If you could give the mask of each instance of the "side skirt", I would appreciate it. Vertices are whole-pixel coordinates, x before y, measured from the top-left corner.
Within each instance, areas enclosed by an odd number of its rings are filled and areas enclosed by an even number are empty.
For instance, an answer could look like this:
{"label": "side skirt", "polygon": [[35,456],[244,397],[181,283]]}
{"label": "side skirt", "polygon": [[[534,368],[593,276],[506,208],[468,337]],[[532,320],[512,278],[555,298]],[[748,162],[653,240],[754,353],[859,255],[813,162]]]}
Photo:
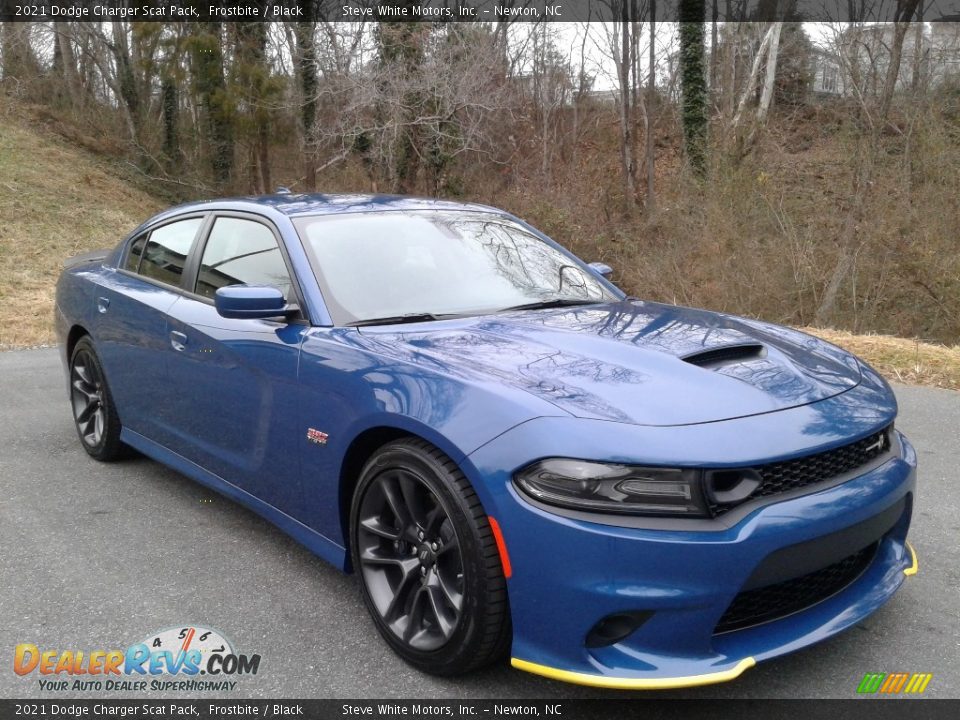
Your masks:
{"label": "side skirt", "polygon": [[343,571],[347,571],[347,554],[345,548],[292,517],[178,454],[134,431],[122,427],[120,440],[154,460],[179,472],[197,482],[237,502],[255,512],[276,526],[318,556]]}

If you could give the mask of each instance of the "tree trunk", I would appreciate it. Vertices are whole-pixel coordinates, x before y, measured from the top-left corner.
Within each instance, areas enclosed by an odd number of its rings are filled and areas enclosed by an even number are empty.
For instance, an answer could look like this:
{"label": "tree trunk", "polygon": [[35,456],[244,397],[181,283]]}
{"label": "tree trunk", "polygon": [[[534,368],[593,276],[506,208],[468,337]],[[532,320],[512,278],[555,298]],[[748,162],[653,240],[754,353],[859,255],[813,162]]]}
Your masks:
{"label": "tree trunk", "polygon": [[705,34],[704,30],[705,0],[680,0],[679,6],[680,34],[680,59],[682,102],[682,120],[686,155],[695,174],[702,177],[706,172],[707,108],[704,50]]}
{"label": "tree trunk", "polygon": [[900,69],[903,43],[908,27],[906,23],[899,23],[894,26],[893,39],[890,50],[890,55],[880,99],[880,109],[879,114],[880,120],[884,121],[888,118],[893,96],[896,89]]}
{"label": "tree trunk", "polygon": [[198,23],[190,26],[194,33],[193,44],[194,78],[201,106],[205,114],[206,134],[210,150],[210,160],[213,177],[221,188],[227,188],[232,180],[234,165],[234,147],[235,141],[231,98],[228,94],[224,74],[221,31],[221,23]]}
{"label": "tree trunk", "polygon": [[840,288],[853,267],[855,238],[857,226],[862,218],[865,197],[869,181],[865,177],[866,181],[861,183],[856,190],[850,208],[845,216],[839,240],[839,253],[838,258],[815,314],[814,321],[815,326],[822,327],[827,326],[835,308]]}
{"label": "tree trunk", "polygon": [[269,146],[271,124],[272,120],[269,105],[269,94],[270,68],[266,59],[267,42],[266,25],[262,23],[236,23],[237,41],[234,80],[240,82],[239,93],[247,95],[247,112],[246,135],[251,148],[254,183],[259,192],[271,192],[272,186]]}
{"label": "tree trunk", "polygon": [[620,0],[620,56],[618,60],[618,75],[620,87],[620,121],[621,151],[620,156],[624,198],[624,210],[629,214],[636,205],[636,189],[634,179],[634,128],[631,99],[632,95],[632,64],[630,54],[631,41],[630,34],[630,0]]}
{"label": "tree trunk", "polygon": [[880,110],[879,115],[882,122],[887,120],[899,76],[904,41],[910,22],[917,10],[921,0],[903,0],[899,4],[896,12],[893,33],[893,39],[890,50],[890,59],[886,71],[880,102]]}
{"label": "tree trunk", "polygon": [[766,74],[757,114],[757,121],[759,125],[765,122],[773,95],[774,84],[776,73],[780,37],[783,26],[783,22],[773,22],[771,29],[772,33],[767,51],[767,57]]}
{"label": "tree trunk", "polygon": [[318,71],[314,36],[316,24],[313,3],[306,3],[303,8],[307,13],[308,19],[294,24],[294,33],[296,40],[296,49],[295,60],[301,95],[300,127],[302,144],[301,151],[304,167],[304,184],[307,191],[315,191],[317,187],[315,137],[314,129],[317,111]]}
{"label": "tree trunk", "polygon": [[639,0],[630,0],[631,76],[631,117],[633,125],[632,134],[633,146],[631,150],[633,177],[633,184],[636,193],[639,193],[640,152],[639,147],[638,117],[641,111],[646,118],[645,99],[641,78],[640,65],[640,40],[642,28],[642,23],[638,19],[640,15]]}
{"label": "tree trunk", "polygon": [[262,183],[262,175],[260,171],[259,161],[259,157],[256,146],[252,144],[247,148],[248,156],[249,184],[250,192],[255,195],[265,194],[265,190]]}
{"label": "tree trunk", "polygon": [[265,193],[271,193],[274,189],[272,179],[270,152],[270,124],[268,120],[258,125],[258,160],[261,183]]}
{"label": "tree trunk", "polygon": [[[723,43],[722,62],[722,115],[727,124],[732,121],[736,99],[735,80],[735,73],[736,55],[728,24],[725,34],[725,39]],[[732,8],[732,0],[726,0],[726,17],[729,22],[731,18]],[[740,25],[737,23],[737,32],[739,37]]]}
{"label": "tree trunk", "polygon": [[772,25],[766,32],[754,58],[746,84],[744,86],[740,99],[737,105],[737,109],[731,124],[731,128],[737,128],[740,123],[747,103],[750,97],[754,95],[762,60],[770,43],[774,30]]}
{"label": "tree trunk", "polygon": [[712,0],[711,17],[711,39],[709,69],[709,92],[713,103],[718,102],[718,84],[720,53],[719,54],[718,19],[719,13],[718,0]]}
{"label": "tree trunk", "polygon": [[648,213],[653,214],[656,208],[655,189],[655,156],[654,135],[655,129],[656,87],[655,83],[656,73],[655,39],[656,35],[656,0],[651,0],[649,30],[650,43],[649,50],[649,71],[648,94],[646,106],[646,134],[645,143],[647,179],[646,205]]}
{"label": "tree trunk", "polygon": [[924,36],[923,5],[918,6],[918,17],[915,26],[914,53],[911,84],[913,93],[915,97],[918,95],[922,84],[924,59]]}
{"label": "tree trunk", "polygon": [[67,98],[71,106],[75,107],[79,105],[82,97],[82,93],[75,55],[69,33],[69,22],[52,24],[55,32],[56,53],[59,58],[59,63]]}
{"label": "tree trunk", "polygon": [[128,122],[131,129],[132,140],[139,150],[141,146],[141,132],[142,120],[140,90],[131,58],[127,26],[121,21],[115,21],[111,23],[113,42],[108,46],[115,60],[117,84],[120,97],[128,117]]}
{"label": "tree trunk", "polygon": [[869,137],[865,138],[866,148],[862,144],[852,160],[855,164],[854,192],[838,238],[839,252],[837,260],[814,317],[815,326],[823,327],[828,325],[835,308],[840,289],[853,267],[858,227],[862,224],[867,195],[873,183],[872,177],[878,151],[877,136],[880,129],[873,129]]}
{"label": "tree trunk", "polygon": [[180,148],[179,131],[179,95],[176,82],[171,73],[167,71],[162,78],[161,93],[163,128],[163,153],[166,163],[166,171],[174,176],[180,173],[183,156]]}

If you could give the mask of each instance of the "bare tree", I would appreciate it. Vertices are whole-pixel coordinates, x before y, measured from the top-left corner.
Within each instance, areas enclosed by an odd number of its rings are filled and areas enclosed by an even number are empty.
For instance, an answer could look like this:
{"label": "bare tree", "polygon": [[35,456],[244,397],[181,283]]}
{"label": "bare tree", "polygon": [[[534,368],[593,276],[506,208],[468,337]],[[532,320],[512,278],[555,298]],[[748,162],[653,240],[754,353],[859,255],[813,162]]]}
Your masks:
{"label": "bare tree", "polygon": [[548,186],[553,183],[552,168],[554,160],[561,149],[560,137],[565,109],[570,106],[574,89],[574,72],[569,60],[561,52],[554,41],[549,23],[538,23],[532,33],[534,40],[532,47],[531,90],[530,98],[538,128],[541,161],[540,172]]}
{"label": "bare tree", "polygon": [[640,38],[643,28],[642,20],[646,13],[646,3],[639,0],[604,0],[612,18],[612,22],[602,24],[599,33],[602,37],[597,44],[598,51],[610,58],[615,70],[615,74],[619,135],[619,158],[624,212],[629,215],[637,207],[639,166],[637,123],[642,116],[645,120],[644,99],[639,90],[643,84],[640,78]]}
{"label": "bare tree", "polygon": [[646,154],[645,161],[647,173],[647,184],[646,205],[649,213],[655,212],[656,205],[655,190],[655,145],[654,141],[656,98],[656,0],[650,0],[649,41],[648,71],[649,75],[645,119],[645,138]]}
{"label": "bare tree", "polygon": [[[852,193],[837,242],[838,248],[837,258],[815,313],[815,323],[825,325],[832,315],[842,286],[852,272],[855,256],[858,230],[862,222],[878,159],[881,132],[887,120],[899,76],[903,42],[911,20],[919,4],[919,0],[905,0],[897,5],[896,18],[892,28],[856,24],[844,26],[835,36],[834,47],[847,75],[853,79],[851,86],[857,105],[859,124],[863,131],[856,139],[856,152],[854,156]],[[881,93],[877,96],[869,92],[863,83],[862,63],[865,52],[876,48],[867,39],[882,38],[888,30],[892,30],[892,40],[886,60],[885,79]],[[867,55],[872,61],[875,55],[870,51]]]}
{"label": "bare tree", "polygon": [[[500,52],[491,33],[482,26],[442,26],[432,30],[427,24],[397,29],[401,33],[417,32],[415,57],[390,57],[390,45],[399,38],[380,38],[381,55],[348,74],[331,77],[321,83],[319,101],[322,106],[336,107],[339,111],[316,129],[318,145],[337,157],[350,152],[362,159],[375,189],[385,187],[393,191],[412,191],[418,183],[430,184],[432,190],[443,189],[452,160],[471,154],[496,163],[504,161],[504,153],[509,151],[501,140],[501,130],[515,119],[514,91],[507,78],[497,74],[474,72],[477,67],[499,67]],[[388,42],[386,59],[383,55],[382,42]]]}
{"label": "bare tree", "polygon": [[55,72],[62,78],[67,104],[76,107],[81,103],[82,97],[81,79],[78,72],[76,59],[71,38],[69,21],[53,25],[53,31],[55,35],[54,58],[53,66]]}
{"label": "bare tree", "polygon": [[7,21],[2,23],[0,30],[0,50],[3,56],[3,80],[8,83],[15,82],[22,82],[37,76],[39,68],[39,63],[34,53],[30,40],[34,22],[24,22],[20,23]]}
{"label": "bare tree", "polygon": [[909,29],[911,23],[921,4],[921,0],[903,0],[897,3],[894,20],[892,41],[889,61],[883,87],[880,103],[879,113],[881,121],[887,121],[893,96],[899,77],[904,40]]}

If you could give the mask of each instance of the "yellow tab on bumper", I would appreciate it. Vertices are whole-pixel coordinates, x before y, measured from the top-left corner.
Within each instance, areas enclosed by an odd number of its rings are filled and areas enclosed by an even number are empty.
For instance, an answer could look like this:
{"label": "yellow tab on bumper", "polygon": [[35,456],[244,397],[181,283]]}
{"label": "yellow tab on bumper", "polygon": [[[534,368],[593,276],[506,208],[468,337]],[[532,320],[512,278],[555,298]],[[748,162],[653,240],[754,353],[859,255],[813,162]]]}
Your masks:
{"label": "yellow tab on bumper", "polygon": [[902,573],[906,576],[912,576],[918,574],[919,566],[917,555],[912,545],[908,541],[905,544],[911,555],[912,559],[912,563],[910,567],[905,569]]}
{"label": "yellow tab on bumper", "polygon": [[596,687],[616,689],[650,690],[692,687],[729,681],[734,679],[756,664],[754,657],[747,657],[738,662],[734,667],[727,670],[704,674],[669,678],[634,678],[614,677],[562,670],[515,658],[510,659],[512,666],[518,669],[560,681],[576,684]]}

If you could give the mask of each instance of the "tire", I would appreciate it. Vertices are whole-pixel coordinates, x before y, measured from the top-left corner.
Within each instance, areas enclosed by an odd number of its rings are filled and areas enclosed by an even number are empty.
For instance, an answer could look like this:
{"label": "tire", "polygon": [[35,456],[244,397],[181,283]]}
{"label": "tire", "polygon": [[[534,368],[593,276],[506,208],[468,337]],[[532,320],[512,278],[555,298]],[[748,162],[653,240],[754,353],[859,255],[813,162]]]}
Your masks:
{"label": "tire", "polygon": [[90,456],[100,461],[110,461],[123,456],[126,447],[120,440],[121,425],[103,369],[89,336],[84,336],[76,344],[70,358],[70,396],[73,419],[82,446]]}
{"label": "tire", "polygon": [[360,581],[361,595],[378,631],[396,654],[420,670],[437,675],[451,676],[466,673],[496,661],[509,649],[511,630],[506,584],[496,542],[480,502],[466,478],[449,458],[428,443],[413,438],[390,442],[375,453],[362,470],[351,504],[351,558]]}

